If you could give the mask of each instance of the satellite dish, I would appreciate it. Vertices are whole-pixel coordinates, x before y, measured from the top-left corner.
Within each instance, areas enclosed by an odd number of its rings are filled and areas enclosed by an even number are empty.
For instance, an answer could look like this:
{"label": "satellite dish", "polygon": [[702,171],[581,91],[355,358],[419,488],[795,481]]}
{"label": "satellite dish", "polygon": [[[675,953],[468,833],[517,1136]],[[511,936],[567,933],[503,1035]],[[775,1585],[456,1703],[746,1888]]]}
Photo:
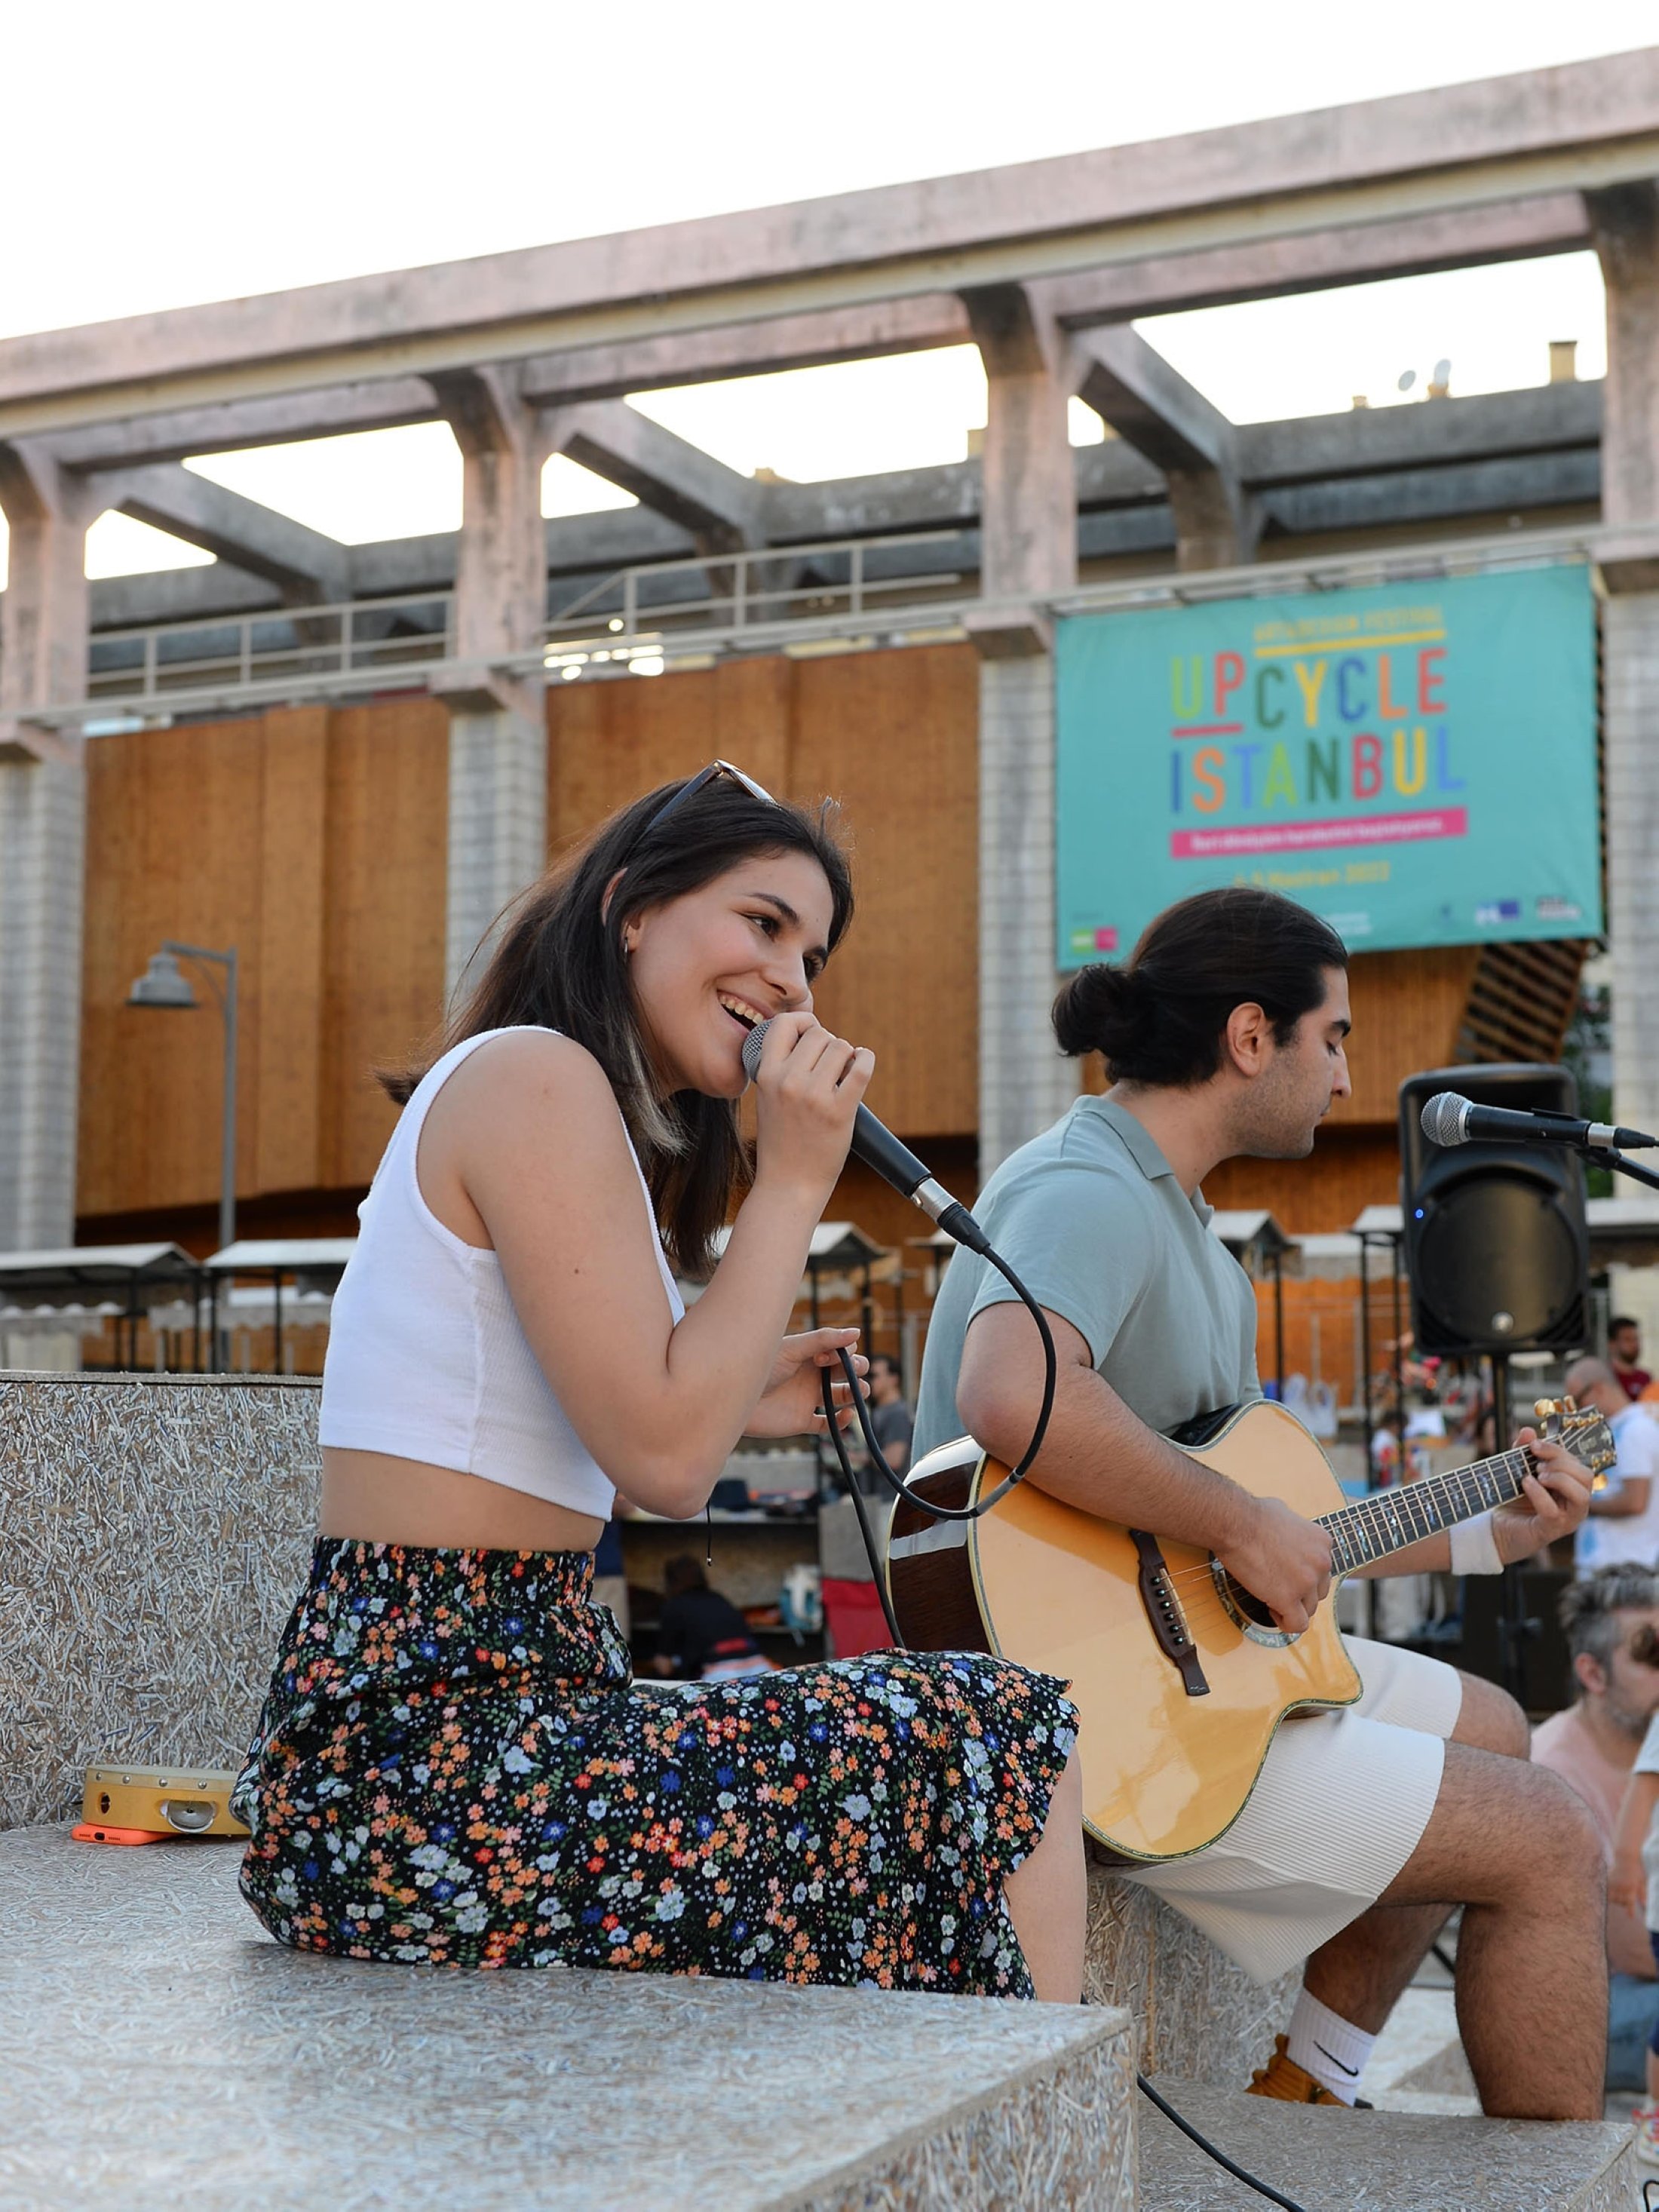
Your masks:
{"label": "satellite dish", "polygon": [[1416,371],[1409,368],[1401,373],[1397,380],[1397,388],[1401,393],[1409,392],[1416,382]]}
{"label": "satellite dish", "polygon": [[1449,383],[1451,372],[1451,361],[1443,357],[1436,363],[1432,380],[1435,384],[1443,386]]}

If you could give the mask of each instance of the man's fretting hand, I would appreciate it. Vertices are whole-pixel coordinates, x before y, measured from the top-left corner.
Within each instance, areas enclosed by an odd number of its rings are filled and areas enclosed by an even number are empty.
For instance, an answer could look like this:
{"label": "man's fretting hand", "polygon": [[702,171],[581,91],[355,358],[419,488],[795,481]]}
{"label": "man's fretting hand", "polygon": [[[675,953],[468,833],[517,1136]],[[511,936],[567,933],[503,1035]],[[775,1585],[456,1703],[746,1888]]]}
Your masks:
{"label": "man's fretting hand", "polygon": [[1318,1605],[1328,1593],[1331,1583],[1331,1540],[1326,1530],[1303,1517],[1279,1500],[1251,1499],[1242,1536],[1216,1553],[1222,1565],[1235,1580],[1269,1609],[1279,1630],[1294,1635],[1306,1630]]}

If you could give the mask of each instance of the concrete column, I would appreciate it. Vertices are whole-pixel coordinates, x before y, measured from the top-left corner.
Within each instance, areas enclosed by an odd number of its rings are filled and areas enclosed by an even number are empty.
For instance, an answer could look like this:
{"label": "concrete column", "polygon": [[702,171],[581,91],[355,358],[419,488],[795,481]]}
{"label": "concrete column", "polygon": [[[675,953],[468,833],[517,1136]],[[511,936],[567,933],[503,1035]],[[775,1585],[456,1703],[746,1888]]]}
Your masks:
{"label": "concrete column", "polygon": [[453,675],[442,692],[451,716],[445,986],[451,992],[477,967],[501,910],[546,865],[547,803],[544,687],[538,667],[515,671],[505,664],[541,645],[545,603],[545,549],[539,504],[541,472],[550,447],[538,412],[519,398],[515,371],[486,368],[434,380],[465,459],[463,521],[457,551]]}
{"label": "concrete column", "polygon": [[9,580],[0,607],[0,1251],[53,1248],[74,1242],[85,838],[84,773],[78,733],[63,738],[28,721],[26,709],[82,699],[87,686],[88,591],[84,574],[84,532],[103,503],[48,457],[0,444],[0,502],[10,530]]}
{"label": "concrete column", "polygon": [[[1659,882],[1653,862],[1659,848],[1659,197],[1645,184],[1587,197],[1606,287],[1608,341],[1601,453],[1602,518],[1611,539],[1601,568],[1608,594],[1602,606],[1606,832],[1615,1119],[1631,1127],[1659,1127]],[[1649,1348],[1659,1340],[1659,1279],[1651,1270],[1619,1270],[1612,1286],[1615,1310],[1632,1311],[1643,1323]]]}
{"label": "concrete column", "polygon": [[1066,409],[1072,386],[1062,332],[1033,308],[1019,287],[970,294],[966,301],[989,380],[981,514],[981,605],[968,624],[980,654],[980,1170],[982,1180],[1007,1155],[1054,1121],[1077,1093],[1075,1069],[1059,1054],[1048,1018],[1057,981],[1054,957],[1054,692],[1052,623],[1040,602],[1076,583],[1076,507]]}

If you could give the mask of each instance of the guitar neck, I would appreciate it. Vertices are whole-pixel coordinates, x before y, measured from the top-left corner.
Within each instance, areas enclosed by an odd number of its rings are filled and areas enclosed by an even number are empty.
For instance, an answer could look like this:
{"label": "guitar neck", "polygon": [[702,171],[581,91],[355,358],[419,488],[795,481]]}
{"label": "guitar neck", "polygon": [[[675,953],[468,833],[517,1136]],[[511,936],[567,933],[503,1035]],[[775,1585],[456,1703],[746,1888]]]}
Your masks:
{"label": "guitar neck", "polygon": [[1529,1450],[1518,1447],[1449,1473],[1380,1491],[1317,1519],[1332,1538],[1334,1574],[1346,1575],[1492,1508],[1510,1504],[1521,1495],[1524,1480],[1537,1470]]}

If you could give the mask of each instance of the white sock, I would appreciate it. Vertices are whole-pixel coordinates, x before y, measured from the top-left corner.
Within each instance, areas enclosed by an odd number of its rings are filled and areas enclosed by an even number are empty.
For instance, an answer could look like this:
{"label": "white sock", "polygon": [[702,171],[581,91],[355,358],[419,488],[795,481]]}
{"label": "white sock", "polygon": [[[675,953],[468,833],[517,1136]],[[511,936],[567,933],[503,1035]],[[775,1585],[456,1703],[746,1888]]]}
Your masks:
{"label": "white sock", "polygon": [[1287,2056],[1344,2103],[1352,2105],[1376,2039],[1342,2018],[1304,1990],[1297,1998],[1287,2034]]}

